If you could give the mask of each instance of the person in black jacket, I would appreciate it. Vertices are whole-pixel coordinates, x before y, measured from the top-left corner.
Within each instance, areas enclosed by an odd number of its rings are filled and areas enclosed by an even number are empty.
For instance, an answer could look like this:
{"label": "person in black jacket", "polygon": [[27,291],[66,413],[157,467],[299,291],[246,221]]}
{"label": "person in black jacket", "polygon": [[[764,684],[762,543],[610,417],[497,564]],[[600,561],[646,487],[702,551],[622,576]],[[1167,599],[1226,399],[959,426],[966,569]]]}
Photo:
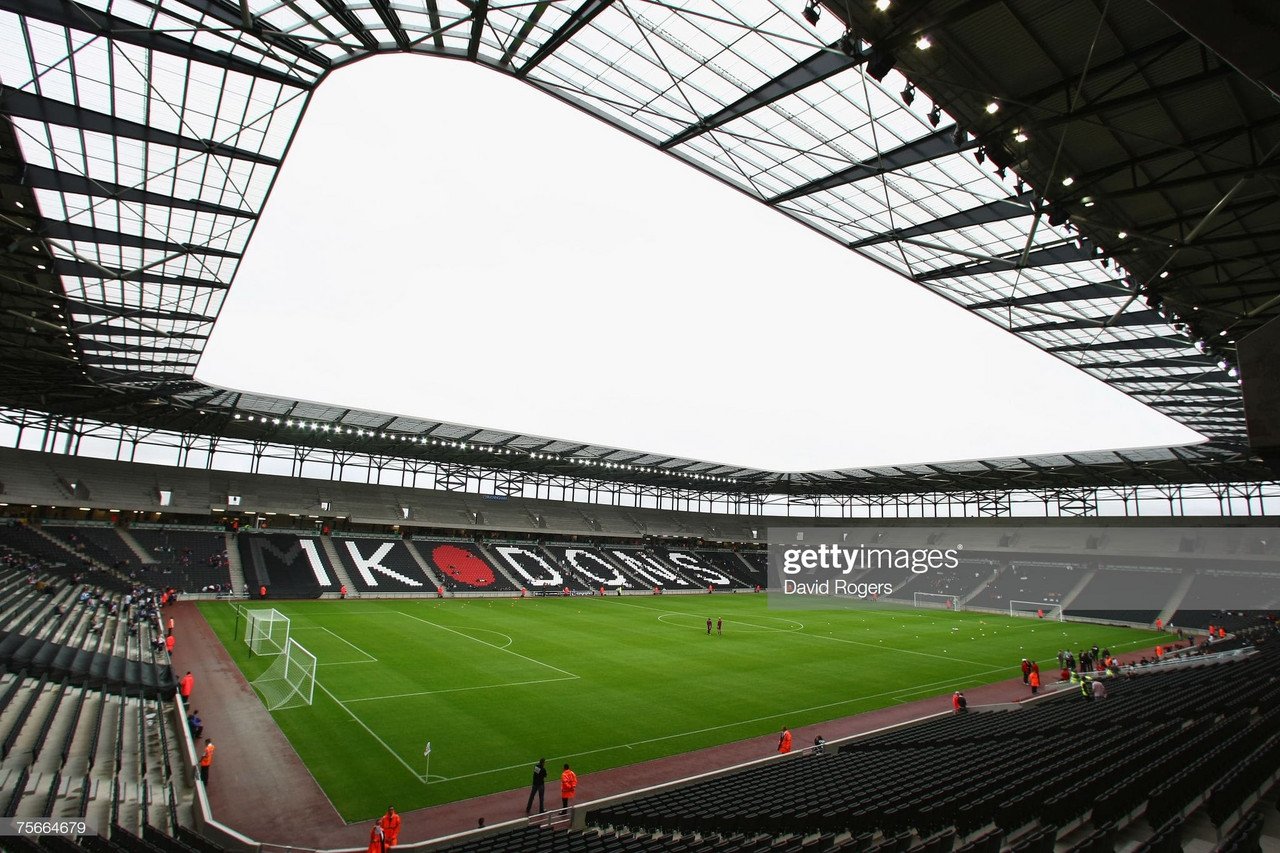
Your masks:
{"label": "person in black jacket", "polygon": [[543,757],[533,769],[531,787],[525,813],[530,814],[535,795],[538,799],[540,813],[545,811],[544,799],[547,771]]}

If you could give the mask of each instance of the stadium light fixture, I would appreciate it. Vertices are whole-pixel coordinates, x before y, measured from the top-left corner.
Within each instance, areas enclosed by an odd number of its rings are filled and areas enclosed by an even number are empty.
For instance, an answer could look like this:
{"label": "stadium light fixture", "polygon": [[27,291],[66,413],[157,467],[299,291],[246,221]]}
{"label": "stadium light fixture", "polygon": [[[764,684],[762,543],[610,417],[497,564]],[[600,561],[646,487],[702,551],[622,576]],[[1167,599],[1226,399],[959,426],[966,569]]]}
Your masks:
{"label": "stadium light fixture", "polygon": [[802,15],[805,20],[812,26],[816,26],[820,18],[820,12],[816,0],[808,0],[803,10]]}
{"label": "stadium light fixture", "polygon": [[926,35],[921,35],[914,44],[918,50],[928,50],[932,45],[931,39]]}
{"label": "stadium light fixture", "polygon": [[885,12],[891,7],[891,0],[875,0],[875,7],[878,11]]}
{"label": "stadium light fixture", "polygon": [[928,114],[928,119],[932,127],[936,127],[940,124],[942,111],[940,107],[935,103]]}
{"label": "stadium light fixture", "polygon": [[978,164],[982,164],[986,158],[986,151],[984,146],[979,146],[976,150],[974,154],[975,159]]}
{"label": "stadium light fixture", "polygon": [[901,92],[901,98],[906,106],[911,106],[915,98],[915,89],[914,84],[908,82]]}
{"label": "stadium light fixture", "polygon": [[1000,109],[1000,104],[996,101],[993,100],[986,105],[985,110],[989,115],[993,115],[997,113]]}
{"label": "stadium light fixture", "polygon": [[1122,231],[1118,232],[1118,239],[1122,240],[1127,239],[1128,235],[1127,232],[1122,230]]}
{"label": "stadium light fixture", "polygon": [[1075,181],[1074,177],[1069,176],[1062,178],[1062,186],[1069,187],[1073,185]]}
{"label": "stadium light fixture", "polygon": [[967,138],[967,132],[961,126],[957,124],[953,132],[952,137],[953,142],[957,147],[963,145]]}
{"label": "stadium light fixture", "polygon": [[1028,141],[1028,137],[1025,132],[1020,129],[1016,129],[1014,132],[1014,138],[1016,142],[1020,143],[1024,143]]}

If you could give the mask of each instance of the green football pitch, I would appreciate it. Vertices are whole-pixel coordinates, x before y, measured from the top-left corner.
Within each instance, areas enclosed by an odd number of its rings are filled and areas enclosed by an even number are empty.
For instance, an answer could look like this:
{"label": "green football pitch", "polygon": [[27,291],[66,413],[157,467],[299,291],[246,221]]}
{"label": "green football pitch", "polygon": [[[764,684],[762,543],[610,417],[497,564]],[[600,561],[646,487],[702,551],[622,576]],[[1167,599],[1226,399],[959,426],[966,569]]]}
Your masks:
{"label": "green football pitch", "polygon": [[[1022,656],[1056,665],[1057,650],[1093,645],[1126,651],[1156,644],[1157,634],[1128,628],[931,610],[783,611],[767,607],[764,595],[544,599],[425,599],[271,602],[291,619],[291,636],[319,659],[313,705],[277,711],[273,717],[342,816],[349,821],[373,818],[392,803],[403,811],[526,785],[531,764],[545,755],[553,772],[568,759],[586,782],[592,772],[827,720],[1016,676]],[[236,618],[238,604],[204,602],[199,607],[250,681],[276,658],[248,655]],[[724,635],[706,636],[706,617],[723,617]],[[429,769],[423,752],[430,740]]]}

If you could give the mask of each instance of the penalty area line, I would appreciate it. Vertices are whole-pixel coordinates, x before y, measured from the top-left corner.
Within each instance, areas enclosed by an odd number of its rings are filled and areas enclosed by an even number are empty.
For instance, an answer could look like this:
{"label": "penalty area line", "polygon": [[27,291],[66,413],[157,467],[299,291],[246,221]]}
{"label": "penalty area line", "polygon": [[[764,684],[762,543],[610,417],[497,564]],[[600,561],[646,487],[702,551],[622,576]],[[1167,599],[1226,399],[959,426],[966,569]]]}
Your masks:
{"label": "penalty area line", "polygon": [[576,680],[581,677],[571,676],[494,684],[465,687],[449,688],[370,697],[363,697],[341,700],[348,703],[379,701],[442,694],[542,684]]}

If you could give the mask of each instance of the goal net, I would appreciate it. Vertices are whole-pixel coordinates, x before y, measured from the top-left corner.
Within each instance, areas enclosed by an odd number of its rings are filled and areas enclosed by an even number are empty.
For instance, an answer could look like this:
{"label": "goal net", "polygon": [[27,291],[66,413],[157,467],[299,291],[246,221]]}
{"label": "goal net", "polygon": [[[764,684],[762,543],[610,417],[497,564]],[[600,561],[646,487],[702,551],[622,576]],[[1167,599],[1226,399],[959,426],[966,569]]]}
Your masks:
{"label": "goal net", "polygon": [[1010,616],[1037,617],[1062,621],[1063,616],[1061,606],[1055,603],[1011,600],[1009,604]]}
{"label": "goal net", "polygon": [[265,705],[270,711],[312,705],[317,665],[317,658],[293,639],[289,639],[280,655],[263,674],[253,680],[252,684],[262,696]]}
{"label": "goal net", "polygon": [[954,595],[934,593],[916,592],[913,596],[913,605],[918,608],[922,607],[957,611],[961,609],[959,596]]}
{"label": "goal net", "polygon": [[289,640],[290,619],[275,609],[246,610],[246,630],[244,639],[253,655],[278,655],[283,653]]}

